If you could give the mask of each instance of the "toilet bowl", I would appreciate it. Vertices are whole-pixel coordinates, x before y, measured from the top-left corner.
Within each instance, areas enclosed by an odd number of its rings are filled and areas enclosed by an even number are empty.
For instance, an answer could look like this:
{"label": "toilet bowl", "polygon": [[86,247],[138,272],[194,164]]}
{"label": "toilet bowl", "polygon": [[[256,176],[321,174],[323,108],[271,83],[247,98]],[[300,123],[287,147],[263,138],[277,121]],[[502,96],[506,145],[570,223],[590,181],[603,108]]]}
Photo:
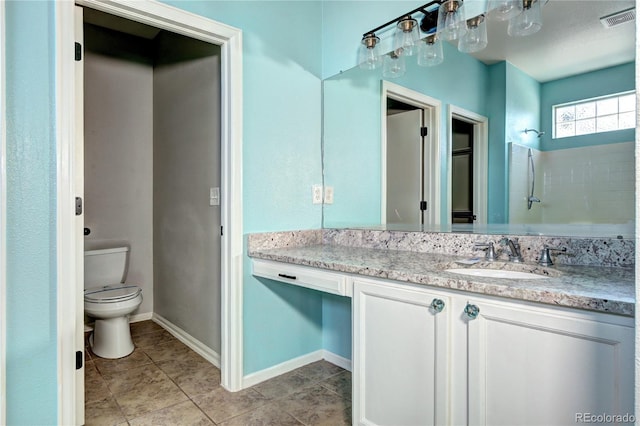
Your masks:
{"label": "toilet bowl", "polygon": [[99,357],[113,359],[125,357],[134,351],[134,347],[130,332],[129,321],[129,315],[142,303],[142,290],[137,286],[124,283],[126,276],[126,266],[128,247],[118,247],[106,249],[85,251],[85,278],[84,307],[86,315],[95,319],[94,329],[89,341],[93,353]]}

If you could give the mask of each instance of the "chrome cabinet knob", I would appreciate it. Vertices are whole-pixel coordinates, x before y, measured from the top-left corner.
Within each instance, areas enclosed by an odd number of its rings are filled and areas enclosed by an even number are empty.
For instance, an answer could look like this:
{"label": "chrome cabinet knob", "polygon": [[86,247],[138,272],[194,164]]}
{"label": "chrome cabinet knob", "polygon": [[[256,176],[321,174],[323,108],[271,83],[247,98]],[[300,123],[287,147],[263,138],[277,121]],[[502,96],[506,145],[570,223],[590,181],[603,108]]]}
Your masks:
{"label": "chrome cabinet knob", "polygon": [[444,308],[445,306],[445,302],[442,300],[438,298],[434,298],[431,304],[431,308],[437,313],[441,312]]}
{"label": "chrome cabinet knob", "polygon": [[475,319],[479,314],[480,310],[478,306],[468,303],[467,304],[464,309],[464,314],[470,319]]}

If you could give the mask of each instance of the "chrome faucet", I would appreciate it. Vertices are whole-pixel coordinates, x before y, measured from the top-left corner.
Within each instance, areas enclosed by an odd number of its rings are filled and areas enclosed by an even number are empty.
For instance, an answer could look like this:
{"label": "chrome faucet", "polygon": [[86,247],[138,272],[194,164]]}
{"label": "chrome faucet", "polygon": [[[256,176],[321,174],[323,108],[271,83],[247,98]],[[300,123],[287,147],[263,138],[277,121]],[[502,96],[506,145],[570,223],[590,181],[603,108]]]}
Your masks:
{"label": "chrome faucet", "polygon": [[512,262],[520,263],[524,261],[521,252],[519,243],[517,237],[512,240],[504,237],[501,241],[502,244],[506,244],[509,250],[509,261]]}
{"label": "chrome faucet", "polygon": [[476,242],[473,246],[473,250],[481,249],[486,251],[485,259],[489,261],[494,261],[498,259],[498,256],[495,251],[493,242],[481,243]]}
{"label": "chrome faucet", "polygon": [[549,251],[554,250],[552,251],[557,251],[566,252],[566,247],[562,248],[549,247],[548,245],[544,245],[539,259],[538,262],[541,266],[552,266],[553,264]]}

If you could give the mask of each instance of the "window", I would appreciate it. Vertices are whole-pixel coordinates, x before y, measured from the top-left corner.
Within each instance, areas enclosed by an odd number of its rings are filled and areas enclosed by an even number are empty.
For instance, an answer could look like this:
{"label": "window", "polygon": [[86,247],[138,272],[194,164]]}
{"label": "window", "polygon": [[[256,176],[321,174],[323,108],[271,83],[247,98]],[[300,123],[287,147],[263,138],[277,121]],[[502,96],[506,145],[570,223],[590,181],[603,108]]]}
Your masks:
{"label": "window", "polygon": [[635,128],[635,121],[636,99],[635,92],[631,91],[610,96],[588,99],[577,102],[562,104],[553,106],[554,123],[553,134],[553,139],[598,133],[618,130]]}

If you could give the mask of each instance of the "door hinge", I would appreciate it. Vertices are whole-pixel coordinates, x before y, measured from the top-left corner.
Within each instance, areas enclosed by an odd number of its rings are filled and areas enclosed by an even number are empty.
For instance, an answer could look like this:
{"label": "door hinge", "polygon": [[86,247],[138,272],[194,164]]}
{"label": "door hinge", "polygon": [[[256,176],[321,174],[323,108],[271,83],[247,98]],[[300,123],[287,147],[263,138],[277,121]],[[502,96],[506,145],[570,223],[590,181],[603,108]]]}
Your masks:
{"label": "door hinge", "polygon": [[221,234],[219,235],[223,236],[223,226],[221,226],[221,231],[220,229]]}
{"label": "door hinge", "polygon": [[83,202],[81,197],[76,197],[75,200],[75,215],[77,216],[82,215],[83,211]]}
{"label": "door hinge", "polygon": [[83,367],[83,363],[84,357],[83,351],[77,351],[76,354],[76,370],[78,370],[82,368]]}
{"label": "door hinge", "polygon": [[426,127],[421,127],[420,129],[420,133],[421,137],[426,137],[428,134],[428,128]]}
{"label": "door hinge", "polygon": [[427,201],[420,201],[419,206],[420,210],[422,211],[426,211],[427,209]]}
{"label": "door hinge", "polygon": [[80,43],[76,42],[75,43],[75,61],[81,61],[82,59],[82,47]]}

